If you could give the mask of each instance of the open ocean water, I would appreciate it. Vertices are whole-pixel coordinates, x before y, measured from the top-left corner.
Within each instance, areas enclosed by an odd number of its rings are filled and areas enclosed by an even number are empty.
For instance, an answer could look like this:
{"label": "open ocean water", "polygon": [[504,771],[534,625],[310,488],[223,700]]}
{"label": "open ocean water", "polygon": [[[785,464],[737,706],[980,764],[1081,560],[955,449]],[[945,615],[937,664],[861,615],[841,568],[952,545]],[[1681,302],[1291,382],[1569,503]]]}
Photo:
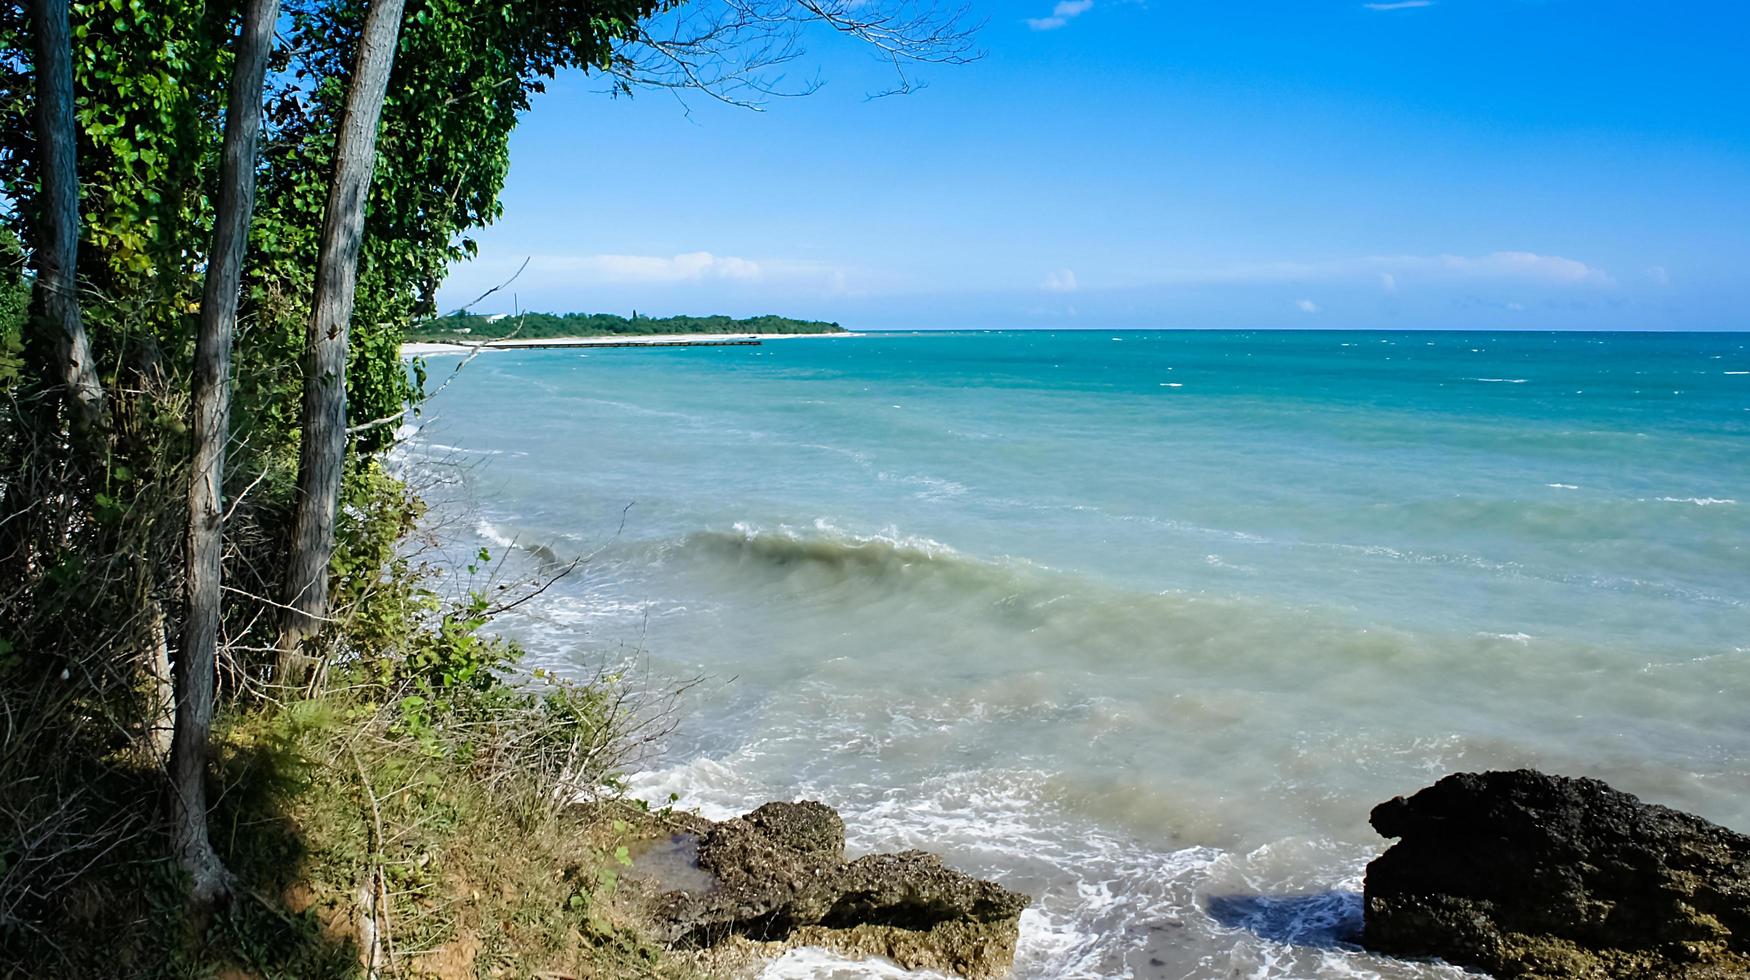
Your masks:
{"label": "open ocean water", "polygon": [[[852,852],[920,847],[1032,895],[1016,971],[1018,977],[1449,977],[1457,970],[1371,956],[1343,942],[1359,924],[1362,869],[1386,844],[1365,823],[1370,807],[1452,771],[1526,766],[1605,779],[1631,792],[1750,831],[1750,335],[1736,334],[1212,332],[906,333],[776,341],[757,347],[492,352],[478,358],[432,403],[402,457],[447,513],[469,515],[445,533],[460,555],[485,545],[513,578],[586,553],[590,562],[502,623],[541,666],[587,674],[605,663],[642,662],[639,678],[709,676],[687,696],[679,729],[633,783],[636,794],[725,816],[772,799],[819,798],[844,814]],[[901,976],[900,971],[803,951],[770,966],[771,978]]]}

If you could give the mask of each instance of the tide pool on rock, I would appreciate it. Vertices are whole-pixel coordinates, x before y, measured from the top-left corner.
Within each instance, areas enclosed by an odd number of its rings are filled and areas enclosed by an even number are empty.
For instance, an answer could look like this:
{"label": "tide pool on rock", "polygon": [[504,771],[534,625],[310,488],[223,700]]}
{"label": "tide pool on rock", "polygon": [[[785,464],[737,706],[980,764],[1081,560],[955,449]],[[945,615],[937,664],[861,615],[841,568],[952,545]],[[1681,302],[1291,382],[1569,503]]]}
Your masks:
{"label": "tide pool on rock", "polygon": [[[578,671],[646,658],[656,676],[710,675],[687,699],[679,730],[633,788],[723,820],[771,799],[821,799],[844,817],[850,855],[919,848],[1037,900],[1022,916],[1016,974],[1027,977],[1457,976],[1457,971],[1360,952],[1361,871],[1385,846],[1366,823],[1372,804],[1455,770],[1533,768],[1591,777],[1734,828],[1750,826],[1750,731],[1739,707],[1750,673],[1750,383],[1750,343],[1740,334],[1105,333],[901,334],[755,348],[510,352],[479,358],[432,406],[401,458],[445,513],[470,512],[444,539],[462,565],[482,545],[519,575],[590,554],[589,562],[504,621],[541,667]],[[862,976],[874,968],[797,952],[769,967],[773,976]]]}

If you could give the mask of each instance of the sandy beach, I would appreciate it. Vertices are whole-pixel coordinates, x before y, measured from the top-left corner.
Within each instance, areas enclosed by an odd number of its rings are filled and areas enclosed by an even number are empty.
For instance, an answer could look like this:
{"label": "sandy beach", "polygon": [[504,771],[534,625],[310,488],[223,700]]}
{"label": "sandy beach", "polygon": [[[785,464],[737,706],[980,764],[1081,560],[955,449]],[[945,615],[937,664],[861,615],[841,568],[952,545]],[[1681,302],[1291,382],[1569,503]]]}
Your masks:
{"label": "sandy beach", "polygon": [[466,354],[479,349],[508,349],[563,346],[570,347],[657,345],[679,343],[721,343],[755,341],[846,338],[864,336],[853,332],[809,334],[789,333],[677,334],[625,336],[621,335],[570,338],[564,337],[497,340],[479,343],[409,342],[401,345],[400,351],[403,358]]}

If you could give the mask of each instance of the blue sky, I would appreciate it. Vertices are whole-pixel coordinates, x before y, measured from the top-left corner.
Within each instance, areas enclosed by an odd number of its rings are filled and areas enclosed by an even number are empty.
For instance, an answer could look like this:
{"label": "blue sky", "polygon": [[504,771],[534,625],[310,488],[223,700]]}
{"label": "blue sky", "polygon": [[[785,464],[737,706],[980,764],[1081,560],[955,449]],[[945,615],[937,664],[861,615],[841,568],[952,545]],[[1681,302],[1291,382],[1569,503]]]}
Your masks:
{"label": "blue sky", "polygon": [[[827,85],[808,98],[775,100],[762,113],[654,92],[609,99],[595,79],[567,75],[551,86],[514,134],[504,219],[480,235],[481,257],[454,270],[440,300],[457,306],[531,261],[507,292],[522,309],[790,315],[835,320],[854,328],[1147,328],[1750,329],[1750,11],[1735,2],[1664,3],[1587,0],[1238,0],[1228,1],[976,2],[985,57],[972,65],[922,69],[927,87],[911,95],[869,100],[890,78],[869,53],[836,38],[813,38],[798,75],[816,70]],[[503,293],[481,311],[510,309]]]}

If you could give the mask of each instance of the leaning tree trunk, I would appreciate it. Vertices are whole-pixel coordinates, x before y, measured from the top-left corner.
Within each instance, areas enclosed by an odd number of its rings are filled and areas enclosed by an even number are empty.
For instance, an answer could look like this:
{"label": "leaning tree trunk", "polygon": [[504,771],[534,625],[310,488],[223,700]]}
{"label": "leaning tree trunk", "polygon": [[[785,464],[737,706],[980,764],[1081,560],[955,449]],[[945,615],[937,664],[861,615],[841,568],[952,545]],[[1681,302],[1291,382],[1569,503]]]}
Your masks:
{"label": "leaning tree trunk", "polygon": [[279,676],[283,685],[301,685],[315,661],[303,649],[305,641],[320,629],[328,614],[328,570],[335,544],[335,526],[346,447],[346,375],[349,325],[354,305],[366,200],[374,168],[377,131],[399,33],[404,0],[371,0],[361,35],[336,148],[336,164],[324,217],[303,368],[303,411],[298,490],[279,648]]}
{"label": "leaning tree trunk", "polygon": [[228,892],[228,876],[210,841],[205,778],[215,697],[216,652],[221,603],[224,462],[229,426],[231,349],[239,300],[240,275],[254,203],[257,148],[262,116],[264,81],[279,0],[250,0],[245,11],[229,92],[213,246],[207,266],[196,347],[193,386],[193,456],[188,498],[185,581],[186,611],[181,649],[176,659],[174,681],[176,710],[171,755],[174,831],[179,862],[192,879],[192,899],[198,904],[209,904]]}
{"label": "leaning tree trunk", "polygon": [[68,0],[33,0],[30,10],[34,41],[40,191],[32,331],[65,396],[76,428],[88,433],[102,429],[107,407],[80,312],[75,279],[79,227],[79,198]]}

